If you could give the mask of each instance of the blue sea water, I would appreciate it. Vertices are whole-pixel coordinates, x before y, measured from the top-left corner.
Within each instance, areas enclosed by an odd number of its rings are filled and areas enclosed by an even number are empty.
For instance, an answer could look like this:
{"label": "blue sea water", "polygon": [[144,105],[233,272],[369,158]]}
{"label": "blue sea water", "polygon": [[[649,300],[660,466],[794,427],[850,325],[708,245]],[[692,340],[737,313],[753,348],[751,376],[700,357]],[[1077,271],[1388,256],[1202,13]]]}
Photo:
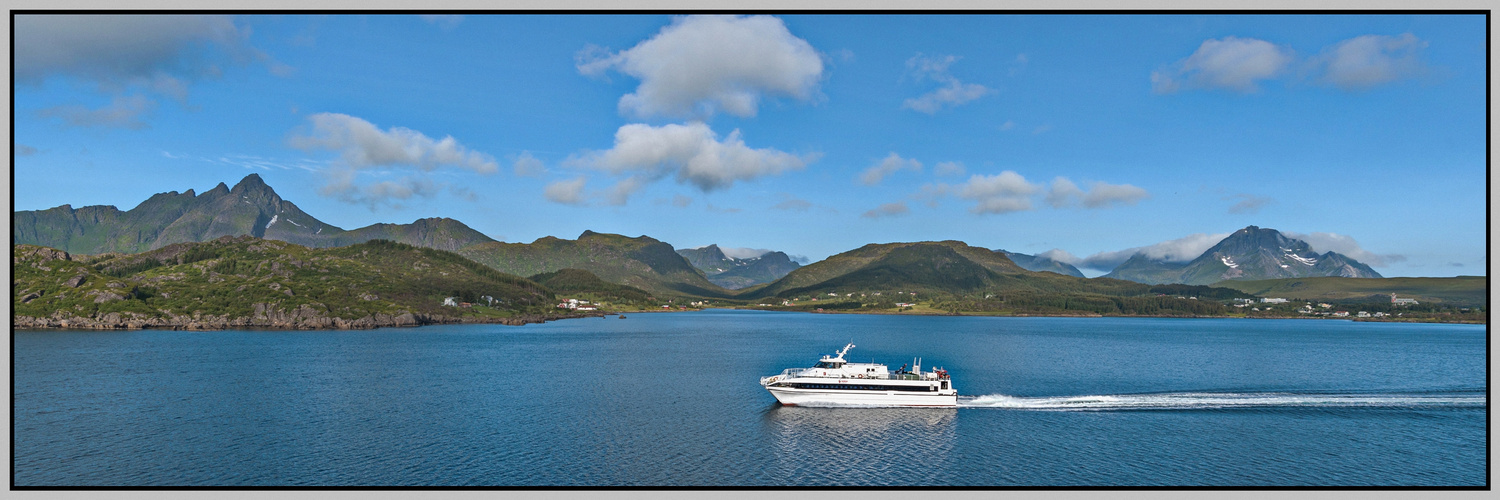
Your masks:
{"label": "blue sea water", "polygon": [[[560,321],[528,326],[462,325],[364,331],[17,331],[13,337],[13,469],[14,486],[832,486],[1488,486],[1487,325],[1396,324],[1319,320],[920,317],[711,310]],[[899,366],[920,355],[924,366],[948,368],[962,397],[958,409],[856,409],[781,407],[757,382],[758,377],[810,363],[853,340],[849,359]]]}

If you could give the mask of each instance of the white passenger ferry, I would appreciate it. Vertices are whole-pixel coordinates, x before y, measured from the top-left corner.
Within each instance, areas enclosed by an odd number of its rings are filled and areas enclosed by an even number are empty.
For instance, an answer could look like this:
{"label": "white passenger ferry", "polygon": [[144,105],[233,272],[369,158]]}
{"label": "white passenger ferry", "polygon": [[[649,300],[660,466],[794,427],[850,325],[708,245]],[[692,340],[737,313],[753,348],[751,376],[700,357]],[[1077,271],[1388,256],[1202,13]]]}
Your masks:
{"label": "white passenger ferry", "polygon": [[939,368],[929,372],[921,371],[920,358],[914,360],[912,369],[889,372],[885,365],[873,363],[849,363],[843,356],[856,345],[849,343],[834,356],[824,355],[814,367],[785,369],[781,374],[761,378],[760,383],[784,406],[867,406],[890,407],[956,407],[957,393],[946,371]]}

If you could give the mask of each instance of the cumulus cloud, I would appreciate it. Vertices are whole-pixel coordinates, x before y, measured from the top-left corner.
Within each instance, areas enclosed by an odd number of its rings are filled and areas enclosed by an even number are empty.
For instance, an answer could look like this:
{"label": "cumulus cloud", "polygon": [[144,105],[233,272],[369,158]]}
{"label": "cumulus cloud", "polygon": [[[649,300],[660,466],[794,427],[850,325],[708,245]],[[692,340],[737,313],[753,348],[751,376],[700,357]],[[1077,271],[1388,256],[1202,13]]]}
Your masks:
{"label": "cumulus cloud", "polygon": [[1149,258],[1178,263],[1190,261],[1200,256],[1208,249],[1217,244],[1232,233],[1209,234],[1199,233],[1181,238],[1162,242],[1153,245],[1109,252],[1100,252],[1069,263],[1079,267],[1108,271],[1113,269],[1136,254],[1143,254]]}
{"label": "cumulus cloud", "polygon": [[679,183],[691,184],[706,192],[730,187],[735,181],[745,181],[802,168],[817,155],[800,156],[771,149],[753,149],[746,146],[737,129],[721,141],[707,125],[699,121],[686,124],[670,124],[657,127],[644,124],[628,124],[617,130],[613,149],[588,153],[568,160],[571,164],[600,169],[616,174],[636,174],[652,180],[674,174]]}
{"label": "cumulus cloud", "polygon": [[1149,197],[1149,193],[1144,189],[1128,184],[1110,184],[1102,182],[1092,182],[1088,191],[1082,198],[1083,205],[1087,208],[1102,208],[1117,205],[1133,205],[1145,198]]}
{"label": "cumulus cloud", "polygon": [[559,181],[548,184],[544,189],[544,196],[549,200],[560,204],[577,205],[583,205],[585,202],[583,192],[586,181],[585,177],[581,176],[571,180]]}
{"label": "cumulus cloud", "polygon": [[[424,173],[446,166],[452,166],[490,175],[498,170],[498,163],[489,155],[469,150],[450,136],[435,140],[415,130],[399,127],[382,130],[361,118],[335,113],[320,113],[308,117],[310,128],[300,128],[287,138],[289,146],[306,151],[327,150],[340,152],[339,160],[330,165],[327,171],[328,183],[320,189],[321,193],[344,201],[365,204],[373,208],[386,200],[393,202],[417,196],[430,197],[448,185],[422,177],[407,177],[399,181],[386,181],[361,187],[355,185],[359,171],[380,168],[386,170],[412,168]],[[455,187],[456,193],[471,199],[473,194]]]}
{"label": "cumulus cloud", "polygon": [[1024,177],[1013,171],[1008,170],[996,175],[974,175],[965,183],[954,188],[959,197],[975,201],[976,205],[970,208],[971,212],[979,214],[997,214],[1028,210],[1032,209],[1030,196],[1040,190],[1037,185],[1027,182]]}
{"label": "cumulus cloud", "polygon": [[618,105],[621,113],[641,117],[661,116],[706,118],[720,112],[746,117],[755,116],[762,96],[783,96],[804,100],[815,98],[817,85],[824,73],[822,57],[807,42],[791,34],[779,18],[768,16],[688,16],[676,18],[651,38],[623,51],[615,52],[591,45],[576,56],[577,68],[584,75],[599,76],[612,69],[639,79],[641,83],[636,91],[621,98]]}
{"label": "cumulus cloud", "polygon": [[1259,212],[1261,208],[1274,202],[1273,198],[1265,197],[1260,197],[1249,194],[1242,193],[1222,198],[1226,200],[1239,200],[1227,210],[1229,214],[1254,214]]}
{"label": "cumulus cloud", "polygon": [[638,177],[631,176],[624,179],[618,182],[603,194],[608,204],[618,206],[625,205],[631,195],[640,190],[646,183]]}
{"label": "cumulus cloud", "polygon": [[544,164],[529,153],[529,151],[524,151],[516,157],[513,163],[513,170],[515,175],[525,177],[538,177],[546,172]]}
{"label": "cumulus cloud", "polygon": [[909,209],[904,202],[895,202],[883,204],[862,214],[863,218],[876,218],[903,215],[909,212]]}
{"label": "cumulus cloud", "polygon": [[1192,55],[1176,64],[1174,68],[1159,70],[1151,74],[1153,90],[1158,93],[1172,93],[1182,89],[1221,88],[1243,93],[1251,93],[1259,90],[1258,81],[1272,79],[1284,73],[1294,58],[1290,50],[1263,40],[1230,36],[1220,39],[1205,40]]}
{"label": "cumulus cloud", "polygon": [[1320,253],[1332,251],[1346,256],[1368,265],[1377,266],[1384,266],[1394,262],[1400,262],[1406,260],[1405,256],[1394,254],[1377,254],[1363,249],[1353,237],[1341,234],[1324,232],[1300,233],[1281,231],[1284,235],[1307,242],[1313,251]]}
{"label": "cumulus cloud", "polygon": [[860,182],[866,185],[873,185],[877,184],[886,177],[900,170],[909,170],[920,171],[922,167],[921,163],[914,159],[907,159],[900,157],[896,152],[891,152],[888,156],[864,171],[860,176]]}
{"label": "cumulus cloud", "polygon": [[[148,108],[155,104],[141,93],[159,94],[182,102],[187,99],[189,85],[195,81],[220,77],[226,67],[256,62],[265,63],[274,74],[287,75],[293,70],[248,44],[249,30],[236,27],[229,16],[213,15],[19,15],[14,18],[14,76],[17,83],[37,85],[52,77],[72,78],[93,84],[98,91],[120,98],[129,91],[137,92],[128,100],[147,101],[136,108]],[[139,128],[138,112],[130,118],[119,118],[120,108],[89,110],[76,106],[54,108],[65,119],[72,117],[91,122],[89,126],[116,126]]]}
{"label": "cumulus cloud", "polygon": [[957,56],[929,57],[918,54],[906,62],[909,71],[919,79],[930,79],[939,83],[943,86],[919,97],[906,99],[903,103],[902,108],[929,114],[934,114],[945,106],[954,107],[982,97],[994,91],[982,85],[962,82],[948,72],[948,67],[957,60]]}
{"label": "cumulus cloud", "polygon": [[1421,52],[1429,44],[1408,32],[1399,36],[1365,35],[1342,41],[1312,59],[1312,63],[1318,75],[1316,79],[1319,83],[1330,85],[1346,90],[1359,90],[1400,79],[1415,77],[1427,70],[1420,57]]}
{"label": "cumulus cloud", "polygon": [[495,159],[486,154],[469,150],[450,136],[435,140],[417,131],[401,127],[394,127],[383,131],[371,123],[360,118],[338,113],[320,113],[308,117],[312,130],[289,137],[288,144],[298,149],[309,150],[321,149],[339,151],[344,164],[354,168],[393,166],[414,166],[428,172],[444,165],[458,166],[481,173],[493,173],[499,169]]}
{"label": "cumulus cloud", "polygon": [[939,162],[934,167],[934,174],[941,176],[960,176],[967,172],[962,163],[958,162]]}
{"label": "cumulus cloud", "polygon": [[1068,206],[1078,198],[1082,197],[1084,192],[1068,179],[1063,177],[1056,177],[1047,192],[1045,198],[1048,204],[1055,208],[1062,208]]}
{"label": "cumulus cloud", "polygon": [[140,118],[155,108],[155,102],[141,95],[116,96],[109,105],[95,109],[77,105],[66,105],[47,108],[37,111],[38,116],[49,118],[60,118],[66,125],[78,127],[112,127],[139,130],[150,126]]}
{"label": "cumulus cloud", "polygon": [[1145,198],[1149,197],[1149,193],[1143,189],[1129,184],[1110,184],[1103,182],[1093,182],[1087,191],[1081,189],[1069,179],[1062,177],[1056,177],[1048,189],[1045,196],[1047,203],[1055,208],[1061,208],[1080,203],[1086,208],[1104,208],[1116,205],[1132,205]]}
{"label": "cumulus cloud", "polygon": [[[351,169],[334,169],[325,172],[328,182],[319,188],[319,193],[324,196],[331,197],[347,203],[364,205],[374,210],[383,205],[389,205],[398,209],[402,207],[402,203],[414,197],[430,197],[441,193],[445,186],[424,178],[410,177],[381,181],[364,185],[357,185],[355,171]],[[464,196],[465,192],[460,188],[453,189],[455,195]]]}

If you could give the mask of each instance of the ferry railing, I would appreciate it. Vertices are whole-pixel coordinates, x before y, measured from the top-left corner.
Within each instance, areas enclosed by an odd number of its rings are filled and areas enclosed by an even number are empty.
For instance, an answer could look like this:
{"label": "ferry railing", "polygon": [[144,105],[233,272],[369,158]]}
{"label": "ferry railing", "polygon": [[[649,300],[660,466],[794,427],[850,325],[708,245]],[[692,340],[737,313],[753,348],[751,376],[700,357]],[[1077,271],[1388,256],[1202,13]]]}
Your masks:
{"label": "ferry railing", "polygon": [[899,374],[889,373],[883,375],[869,374],[837,375],[826,375],[816,372],[817,368],[789,368],[775,376],[779,380],[795,377],[841,379],[908,380],[937,380],[941,379],[931,372],[924,372],[920,375],[916,373],[903,373]]}

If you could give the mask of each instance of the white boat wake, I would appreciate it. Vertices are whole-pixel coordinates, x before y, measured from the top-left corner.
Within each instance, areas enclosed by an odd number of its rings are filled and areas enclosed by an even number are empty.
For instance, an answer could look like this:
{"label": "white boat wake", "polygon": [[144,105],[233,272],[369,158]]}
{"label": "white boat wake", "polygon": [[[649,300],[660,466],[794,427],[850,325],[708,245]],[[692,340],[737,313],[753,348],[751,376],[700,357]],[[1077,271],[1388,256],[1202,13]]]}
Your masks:
{"label": "white boat wake", "polygon": [[962,408],[993,408],[1027,410],[1082,411],[1141,410],[1180,410],[1254,408],[1414,408],[1487,407],[1487,397],[1482,393],[1388,393],[1384,394],[1364,393],[1289,393],[1267,392],[1183,392],[1173,393],[1026,397],[995,394],[980,396],[959,396],[958,406]]}

